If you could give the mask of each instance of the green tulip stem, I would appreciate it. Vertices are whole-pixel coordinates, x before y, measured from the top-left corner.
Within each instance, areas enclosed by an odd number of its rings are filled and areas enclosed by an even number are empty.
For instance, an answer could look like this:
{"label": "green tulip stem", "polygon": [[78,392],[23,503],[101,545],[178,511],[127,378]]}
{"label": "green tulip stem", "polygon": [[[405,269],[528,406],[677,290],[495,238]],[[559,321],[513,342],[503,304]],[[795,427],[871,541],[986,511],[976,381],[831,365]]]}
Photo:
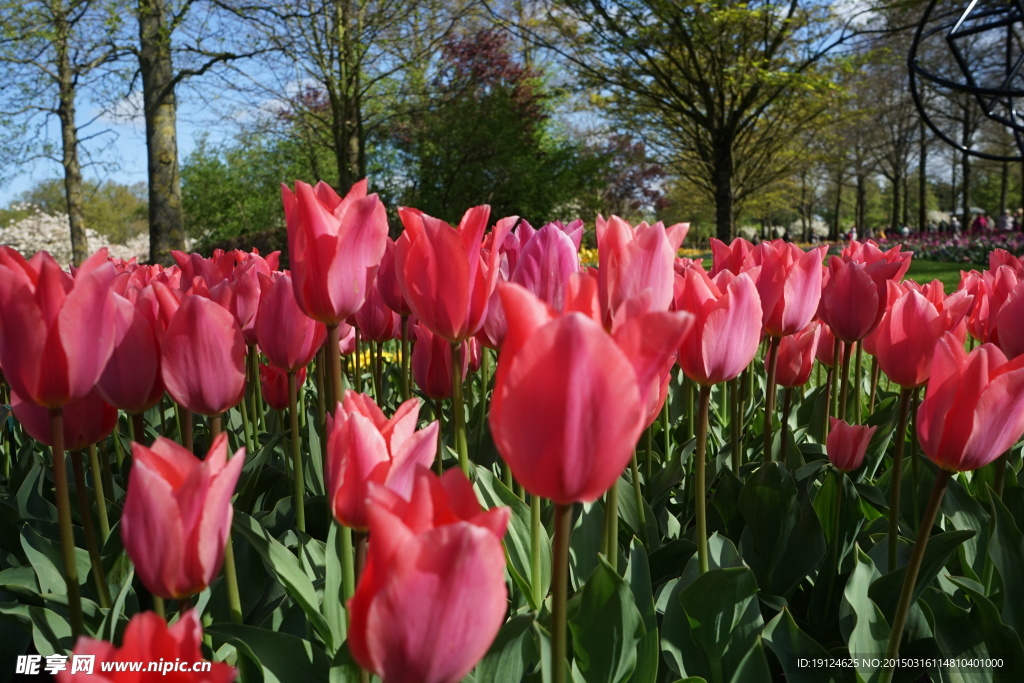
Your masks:
{"label": "green tulip stem", "polygon": [[93,478],[97,508],[98,518],[102,540],[105,543],[110,534],[110,530],[105,491],[105,484],[102,470],[100,464],[97,446],[93,444],[88,447],[88,454],[91,473]]}
{"label": "green tulip stem", "polygon": [[180,413],[180,422],[182,446],[190,452],[194,452],[193,412],[181,406]]}
{"label": "green tulip stem", "polygon": [[850,371],[852,348],[852,344],[844,344],[842,359],[840,390],[838,412],[836,417],[843,420],[847,420],[847,407],[850,388]]}
{"label": "green tulip stem", "polygon": [[488,387],[490,380],[490,368],[491,362],[489,350],[485,347],[481,347],[481,386],[479,398],[480,406],[475,448],[478,455],[481,451],[487,415],[487,409],[486,405],[488,393]]}
{"label": "green tulip stem", "polygon": [[340,528],[341,552],[342,586],[344,598],[346,602],[351,598],[355,591],[355,559],[353,537],[352,529],[342,524]]}
{"label": "green tulip stem", "polygon": [[452,386],[452,400],[454,424],[454,438],[460,466],[466,476],[470,477],[470,469],[463,399],[463,384],[461,354],[461,343],[452,343],[451,348]]}
{"label": "green tulip stem", "polygon": [[[123,446],[121,442],[118,426],[116,424],[112,437],[114,443],[115,457],[117,461],[119,472],[122,468],[124,459]],[[110,490],[113,497],[113,489]],[[129,420],[129,425],[131,424]]]}
{"label": "green tulip stem", "polygon": [[727,381],[728,393],[728,401],[730,413],[730,446],[731,464],[733,472],[737,477],[742,464],[742,456],[740,448],[741,425],[740,420],[741,390],[740,381],[737,377]]}
{"label": "green tulip stem", "polygon": [[248,403],[247,397],[243,396],[243,399],[240,404],[241,415],[243,424],[243,434],[246,444],[247,452],[252,453],[255,451],[254,442],[255,444],[255,430],[252,426],[247,405]]}
{"label": "green tulip stem", "polygon": [[440,476],[443,472],[443,460],[445,447],[443,414],[440,399],[433,399],[433,407],[434,417],[438,423],[438,428],[437,449],[435,461],[435,466],[436,473]]}
{"label": "green tulip stem", "polygon": [[789,387],[785,387],[783,391],[783,404],[781,420],[781,436],[780,461],[784,466],[787,462],[788,446],[787,430],[792,403],[793,392],[793,388]]}
{"label": "green tulip stem", "polygon": [[84,634],[84,624],[80,590],[75,552],[75,545],[72,524],[69,491],[65,461],[62,408],[51,408],[50,413],[50,422],[54,475],[55,499],[58,515],[58,522],[64,568],[64,572],[70,615],[72,635],[75,638]]}
{"label": "green tulip stem", "polygon": [[700,570],[702,574],[709,570],[706,524],[706,483],[705,479],[707,440],[711,386],[701,385],[699,394],[698,405],[696,447],[694,455],[694,488],[696,536],[697,552]]}
{"label": "green tulip stem", "polygon": [[895,448],[894,452],[891,479],[888,544],[888,572],[894,571],[897,567],[897,561],[901,483],[903,458],[906,438],[906,431],[914,389],[901,388],[899,414],[895,438]]}
{"label": "green tulip stem", "polygon": [[856,342],[855,364],[855,368],[853,385],[852,400],[854,404],[854,420],[857,425],[861,424],[862,418],[862,403],[861,399],[862,387],[862,367],[863,363],[862,356],[862,342]]}
{"label": "green tulip stem", "polygon": [[160,618],[166,622],[166,611],[165,602],[163,598],[157,595],[152,595],[153,603],[153,610]]}
{"label": "green tulip stem", "polygon": [[567,642],[567,605],[570,537],[572,530],[573,508],[572,504],[555,504],[553,555],[553,597],[551,617],[552,655],[551,671],[553,683],[565,683],[568,666],[567,657],[568,653]]}
{"label": "green tulip stem", "polygon": [[605,511],[603,531],[603,543],[602,550],[611,567],[617,570],[618,550],[618,491],[617,487],[618,478],[605,494]]}
{"label": "green tulip stem", "polygon": [[649,487],[649,483],[653,475],[653,439],[654,427],[652,423],[644,430],[644,485]]}
{"label": "green tulip stem", "polygon": [[321,417],[318,425],[320,432],[321,462],[326,463],[326,445],[328,436],[326,432],[326,420],[328,401],[327,395],[328,387],[328,380],[326,376],[326,347],[322,347],[317,353],[315,365],[315,378],[317,397],[317,414]]}
{"label": "green tulip stem", "polygon": [[76,496],[87,548],[92,566],[92,576],[101,607],[109,609],[111,605],[111,600],[102,563],[88,498],[85,474],[81,451],[73,451],[71,455],[72,468],[75,480]]}
{"label": "green tulip stem", "polygon": [[869,414],[874,412],[874,409],[880,376],[880,367],[876,357],[872,357],[871,372],[871,380],[869,401],[868,410]]}
{"label": "green tulip stem", "polygon": [[835,469],[836,494],[833,511],[834,513],[832,533],[832,557],[831,572],[829,578],[826,605],[831,605],[833,590],[836,577],[840,573],[839,566],[839,546],[840,522],[842,503],[842,493],[845,474],[841,470]]}
{"label": "green tulip stem", "polygon": [[401,380],[403,401],[408,400],[411,396],[411,364],[410,323],[408,315],[403,315],[401,319],[401,328],[402,332],[401,343]]}
{"label": "green tulip stem", "polygon": [[912,488],[913,492],[912,498],[915,526],[920,522],[919,498],[918,494],[921,465],[921,455],[918,448],[917,423],[917,414],[921,399],[922,386],[914,390],[912,405],[908,423],[910,430],[910,442],[911,448],[910,452]]}
{"label": "green tulip stem", "polygon": [[[695,435],[695,417],[694,382],[688,377],[684,377],[683,384],[684,398],[685,396],[686,427],[685,440],[687,441]],[[681,461],[681,453],[682,449],[678,449],[677,454]]]}
{"label": "green tulip stem", "polygon": [[261,382],[258,365],[259,365],[258,354],[255,347],[250,347],[247,360],[248,386],[250,390],[249,395],[251,402],[251,415],[254,445],[258,443],[261,416],[263,416],[265,428],[265,417],[263,413]]}
{"label": "green tulip stem", "polygon": [[663,428],[662,432],[663,438],[663,462],[666,466],[669,461],[672,441],[670,428],[671,422],[669,401],[667,397],[662,410],[662,424]]}
{"label": "green tulip stem", "polygon": [[135,413],[130,415],[129,420],[130,429],[132,429],[134,435],[133,440],[141,444],[145,445],[146,441],[146,436],[144,415],[141,413]]}
{"label": "green tulip stem", "polygon": [[[932,492],[928,502],[906,572],[888,643],[886,660],[889,661],[898,656],[900,643],[907,620],[918,574],[921,566],[928,541],[939,510],[940,505],[952,473],[940,468],[937,472]],[[880,683],[891,683],[894,673],[894,666],[883,669]]]}
{"label": "green tulip stem", "polygon": [[363,393],[361,358],[360,355],[360,347],[361,337],[359,329],[356,327],[354,334],[354,340],[353,365],[354,369],[353,374],[355,389],[358,393]]}
{"label": "green tulip stem", "polygon": [[369,345],[371,360],[372,377],[375,401],[380,405],[383,403],[382,394],[382,372],[381,343],[376,341],[371,341]]}
{"label": "green tulip stem", "polygon": [[[224,575],[231,621],[236,624],[243,624],[243,615],[233,549],[232,535],[229,530],[226,542],[223,565]],[[222,429],[222,416],[210,416],[210,432],[211,442],[219,435]],[[230,448],[227,456],[231,457]]]}
{"label": "green tulip stem", "polygon": [[764,449],[763,456],[764,462],[772,462],[773,425],[776,387],[776,374],[778,351],[781,341],[769,336],[768,341],[769,346],[768,353],[767,378],[767,385],[765,397],[764,424]]}
{"label": "green tulip stem", "polygon": [[[114,490],[112,470],[109,451],[105,441],[102,441],[99,453],[99,463],[101,470],[101,477],[103,484],[104,497],[105,501],[114,502]],[[115,431],[113,438],[114,443],[117,444],[118,439]]]}
{"label": "green tulip stem", "polygon": [[[330,398],[326,407],[332,414],[337,403],[341,402],[343,395],[341,360],[339,348],[340,342],[340,331],[337,324],[328,325],[328,337],[326,351],[327,360],[329,365],[329,374],[326,379],[330,384]],[[358,356],[358,349],[356,355]]]}
{"label": "green tulip stem", "polygon": [[646,534],[646,524],[644,508],[644,500],[641,488],[636,450],[635,450],[630,463],[635,506],[637,511],[638,533],[642,542],[649,547],[649,540]]}
{"label": "green tulip stem", "polygon": [[530,494],[531,512],[531,586],[533,601],[539,613],[544,599],[542,582],[541,555],[541,543],[548,540],[543,531],[541,516],[541,497]]}
{"label": "green tulip stem", "polygon": [[296,526],[300,532],[305,532],[305,516],[304,475],[303,464],[300,449],[300,438],[298,412],[298,387],[296,371],[288,371],[290,446],[293,474],[293,489]]}

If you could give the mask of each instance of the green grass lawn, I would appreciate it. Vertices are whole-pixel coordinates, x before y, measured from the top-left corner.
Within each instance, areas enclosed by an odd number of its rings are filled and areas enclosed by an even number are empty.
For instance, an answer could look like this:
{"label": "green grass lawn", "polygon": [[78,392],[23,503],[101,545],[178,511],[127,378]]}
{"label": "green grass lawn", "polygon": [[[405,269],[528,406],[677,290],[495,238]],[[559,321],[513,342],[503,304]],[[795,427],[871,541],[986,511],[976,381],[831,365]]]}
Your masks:
{"label": "green grass lawn", "polygon": [[972,266],[968,264],[913,259],[907,277],[923,284],[936,279],[941,281],[947,294],[954,292],[960,283],[960,270],[970,270]]}

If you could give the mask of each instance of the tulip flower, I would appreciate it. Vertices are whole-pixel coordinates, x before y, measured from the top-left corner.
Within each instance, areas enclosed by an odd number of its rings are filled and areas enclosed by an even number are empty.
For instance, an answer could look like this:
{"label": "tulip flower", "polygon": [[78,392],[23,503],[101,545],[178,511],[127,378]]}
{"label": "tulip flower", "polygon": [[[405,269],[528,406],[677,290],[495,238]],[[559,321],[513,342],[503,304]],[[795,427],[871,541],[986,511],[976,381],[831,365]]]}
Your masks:
{"label": "tulip flower", "polygon": [[[283,411],[289,408],[289,398],[288,375],[290,371],[261,363],[259,367],[260,379],[260,388],[264,401],[272,408],[279,411]],[[296,382],[299,387],[305,382],[307,375],[305,365],[296,371]]]}
{"label": "tulip flower", "polygon": [[300,307],[309,317],[329,325],[336,325],[358,310],[365,299],[367,289],[383,257],[388,233],[386,212],[377,195],[367,195],[367,182],[364,178],[353,186],[343,200],[326,183],[320,182],[314,187],[297,180],[294,193],[282,184],[282,196],[288,232],[288,245],[295,297]]}
{"label": "tulip flower", "polygon": [[491,208],[479,206],[467,210],[457,229],[414,209],[400,208],[399,213],[409,238],[396,242],[396,274],[406,301],[420,323],[435,335],[453,343],[462,341],[476,333],[483,324],[489,298],[498,280],[500,252],[498,248],[511,226],[506,222],[499,225],[486,259],[481,254],[481,244]]}
{"label": "tulip flower", "polygon": [[459,470],[451,470],[440,478],[420,468],[407,499],[383,487],[372,487],[368,509],[371,539],[366,566],[350,604],[349,649],[357,662],[387,683],[455,683],[463,679],[489,649],[506,615],[505,554],[501,543],[510,517],[508,507],[482,511],[468,480]]}
{"label": "tulip flower", "polygon": [[107,402],[119,409],[135,414],[143,413],[158,402],[164,394],[164,386],[160,369],[160,338],[152,307],[144,299],[135,304],[122,296],[113,296],[113,303],[116,309],[116,342],[111,356],[96,386]]}
{"label": "tulip flower", "polygon": [[599,216],[597,221],[599,297],[606,327],[611,327],[611,321],[621,306],[632,301],[633,310],[667,311],[673,299],[674,258],[689,228],[687,223],[678,224],[665,228],[660,222],[652,226],[642,223],[634,228],[615,215],[606,221]]}
{"label": "tulip flower", "polygon": [[[112,433],[117,421],[118,411],[104,400],[98,391],[94,390],[84,397],[74,399],[63,407],[62,412],[63,444],[65,449],[71,451],[79,451],[102,440]],[[33,439],[48,446],[54,446],[54,441],[51,436],[50,414],[48,409],[24,400],[12,389],[11,398],[11,406],[15,417]]]}
{"label": "tulip flower", "polygon": [[684,271],[677,281],[675,304],[676,309],[694,313],[695,320],[692,332],[684,338],[679,350],[679,364],[687,376],[702,385],[714,385],[737,377],[755,357],[760,339],[761,325],[761,304],[754,281],[747,272],[736,277],[727,272],[717,277],[717,284],[698,266]]}
{"label": "tulip flower", "polygon": [[908,289],[896,297],[883,317],[874,338],[875,354],[880,368],[893,382],[904,388],[912,389],[924,384],[928,379],[932,363],[932,355],[938,342],[949,329],[946,316],[919,291]]}
{"label": "tulip flower", "polygon": [[199,296],[188,295],[172,318],[164,336],[161,355],[162,376],[169,394],[186,409],[205,415],[218,415],[241,402],[245,387],[245,344],[241,331],[232,315],[212,301]]}
{"label": "tulip flower", "polygon": [[713,264],[710,274],[713,278],[725,270],[738,275],[756,266],[753,255],[754,245],[742,237],[737,237],[728,245],[713,236],[710,240]]}
{"label": "tulip flower", "polygon": [[78,270],[75,278],[64,272],[47,252],[39,252],[28,261],[10,247],[0,247],[0,345],[0,364],[10,385],[23,399],[48,408],[59,408],[74,399],[87,395],[96,385],[113,350],[115,339],[115,309],[111,289],[116,273],[113,266],[106,261],[106,250],[102,249],[87,259]]}
{"label": "tulip flower", "polygon": [[340,523],[353,529],[364,530],[368,527],[367,496],[371,484],[379,484],[405,498],[412,492],[413,478],[417,468],[429,466],[435,457],[439,424],[435,420],[422,430],[416,430],[419,411],[419,399],[411,399],[400,405],[390,421],[370,397],[347,389],[342,403],[338,405],[328,427],[326,474],[329,502],[335,517]]}
{"label": "tulip flower", "polygon": [[401,338],[401,320],[400,315],[387,306],[379,289],[379,278],[375,278],[367,293],[367,297],[363,305],[353,316],[355,326],[359,328],[362,340],[381,342]]}
{"label": "tulip flower", "polygon": [[886,309],[887,282],[894,279],[900,268],[900,264],[881,261],[869,266],[853,261],[846,261],[834,256],[830,261],[828,281],[821,293],[821,318],[829,325],[836,337],[847,343],[860,341],[874,330]]}
{"label": "tulip flower", "polygon": [[220,570],[233,516],[231,501],[244,461],[244,447],[228,460],[227,434],[222,433],[215,438],[204,460],[199,460],[192,453],[170,440],[160,437],[148,448],[138,443],[132,445],[133,463],[129,478],[121,524],[122,541],[139,577],[150,592],[164,598],[183,599],[200,592],[208,586]]}
{"label": "tulip flower", "polygon": [[[399,281],[395,259],[395,254],[397,249],[396,242],[388,239],[384,253],[377,274],[377,288],[386,306],[401,316],[408,316],[413,313],[405,299]],[[409,233],[403,233],[397,241],[409,242]]]}
{"label": "tulip flower", "polygon": [[255,324],[256,339],[261,350],[272,365],[286,370],[295,371],[309,364],[326,339],[326,327],[303,313],[295,298],[292,280],[289,272],[275,272],[270,277],[260,276],[261,294]]}
{"label": "tulip flower", "polygon": [[843,472],[851,472],[859,468],[863,462],[867,448],[877,427],[849,425],[846,421],[830,417],[830,428],[826,443],[826,448],[829,459],[836,468]]}
{"label": "tulip flower", "polygon": [[[411,360],[413,377],[416,383],[427,397],[437,401],[452,397],[452,377],[450,344],[442,338],[434,335],[423,326],[417,324],[412,327],[416,342],[412,349]],[[459,355],[463,360],[460,376],[466,376],[468,369],[468,357],[463,353]]]}
{"label": "tulip flower", "polygon": [[[132,618],[125,629],[121,647],[117,648],[112,643],[81,636],[76,643],[72,655],[94,657],[92,670],[73,673],[70,665],[57,672],[56,679],[59,683],[137,683],[143,680],[160,680],[169,683],[233,683],[238,671],[224,662],[212,662],[208,671],[192,670],[193,664],[204,661],[202,649],[203,630],[198,611],[188,610],[169,628],[163,617],[153,612],[138,613]],[[152,663],[162,667],[159,673],[140,673],[129,668],[138,662],[147,667]],[[188,666],[188,670],[173,670]]]}
{"label": "tulip flower", "polygon": [[822,330],[823,324],[819,322],[812,322],[810,326],[795,334],[784,337],[779,341],[778,363],[776,369],[776,380],[779,385],[788,388],[796,388],[804,385],[809,379]]}
{"label": "tulip flower", "polygon": [[779,240],[760,243],[752,252],[754,262],[761,267],[756,282],[762,305],[764,333],[773,337],[780,337],[792,334],[806,327],[817,311],[822,289],[822,270],[821,261],[827,248],[821,247],[805,252],[794,244]]}

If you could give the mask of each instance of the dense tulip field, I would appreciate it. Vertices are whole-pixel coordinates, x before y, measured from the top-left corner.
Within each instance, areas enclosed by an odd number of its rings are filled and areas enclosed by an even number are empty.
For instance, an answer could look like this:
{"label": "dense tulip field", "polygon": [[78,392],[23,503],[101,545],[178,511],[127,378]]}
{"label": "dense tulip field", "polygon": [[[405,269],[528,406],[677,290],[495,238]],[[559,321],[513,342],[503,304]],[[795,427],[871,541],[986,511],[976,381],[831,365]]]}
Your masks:
{"label": "dense tulip field", "polygon": [[4,422],[0,505],[0,680],[150,681],[624,682],[1019,681],[1024,674],[1024,491],[1018,483],[1024,422],[1024,262],[993,250],[987,271],[964,273],[957,292],[905,279],[912,253],[852,241],[838,256],[784,242],[710,242],[711,262],[676,257],[688,227],[597,219],[597,268],[581,267],[582,221],[541,227],[471,207],[456,228],[414,209],[399,208],[400,234],[363,181],[342,199],[326,184],[283,187],[291,271],[279,271],[277,253],[181,254],[169,269],[112,259],[102,250],[68,273],[44,251],[30,257],[0,246],[0,366],[11,415]]}

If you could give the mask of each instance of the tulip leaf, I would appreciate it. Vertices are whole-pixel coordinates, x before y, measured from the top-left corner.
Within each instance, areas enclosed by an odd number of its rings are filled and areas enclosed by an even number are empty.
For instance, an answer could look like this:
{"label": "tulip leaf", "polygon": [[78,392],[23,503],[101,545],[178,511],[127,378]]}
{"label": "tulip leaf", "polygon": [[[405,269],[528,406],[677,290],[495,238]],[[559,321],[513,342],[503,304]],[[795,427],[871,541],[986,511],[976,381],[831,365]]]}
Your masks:
{"label": "tulip leaf", "polygon": [[125,603],[132,588],[132,582],[134,575],[134,565],[129,565],[128,573],[111,607],[107,612],[101,625],[97,633],[100,638],[114,643],[118,626],[121,616],[124,612]]}
{"label": "tulip leaf", "polygon": [[38,653],[44,656],[56,654],[65,654],[72,650],[75,641],[72,635],[70,623],[55,612],[45,607],[33,605],[11,604],[0,604],[0,615],[6,615],[32,627],[32,641]]}
{"label": "tulip leaf", "polygon": [[754,643],[742,659],[730,679],[731,683],[771,683],[772,679],[767,660],[760,639],[756,639]]}
{"label": "tulip leaf", "polygon": [[325,576],[322,609],[335,644],[340,644],[345,640],[347,633],[347,623],[345,615],[345,604],[342,579],[341,546],[341,530],[338,524],[331,524],[326,545]]}
{"label": "tulip leaf", "polygon": [[[962,589],[969,597],[972,603],[970,613],[971,623],[980,634],[985,645],[988,649],[989,656],[1016,663],[1024,662],[1024,647],[1021,636],[1001,617],[998,609],[990,600],[967,581],[963,581],[956,577],[950,577],[951,581]],[[1020,681],[1020,672],[1018,667],[1006,667],[1003,671],[999,671],[1003,680]]]}
{"label": "tulip leaf", "polygon": [[657,617],[651,580],[651,575],[646,552],[640,541],[634,538],[631,544],[626,576],[633,595],[634,603],[639,610],[645,631],[644,636],[637,645],[637,664],[631,679],[632,683],[654,683],[657,679],[659,655],[659,637],[657,625]]}
{"label": "tulip leaf", "polygon": [[637,511],[636,496],[632,483],[621,477],[616,480],[618,511],[621,525],[625,525],[628,532],[638,537],[654,550],[660,546],[660,536],[656,516],[645,500],[641,499],[644,517],[643,522],[641,522]]}
{"label": "tulip leaf", "polygon": [[537,654],[531,628],[534,621],[533,614],[520,614],[513,617],[502,626],[488,652],[474,670],[474,676],[478,681],[490,683],[519,683],[523,678],[528,666],[537,660]]}
{"label": "tulip leaf", "polygon": [[821,645],[799,628],[788,608],[783,608],[765,627],[762,634],[763,641],[775,655],[781,665],[787,681],[793,683],[817,683],[821,678],[819,670],[797,666],[797,657],[824,658],[829,655]]}
{"label": "tulip leaf", "polygon": [[627,680],[635,669],[637,661],[636,646],[645,633],[642,616],[635,604],[630,588],[602,556],[598,565],[587,579],[582,589],[578,611],[569,621],[575,651],[575,664],[587,683],[620,683]]}
{"label": "tulip leaf", "polygon": [[241,534],[259,555],[266,569],[278,578],[285,590],[296,602],[306,615],[315,630],[325,642],[329,651],[334,651],[336,644],[331,630],[326,620],[319,610],[319,601],[312,583],[304,571],[298,559],[283,545],[271,536],[267,530],[250,516],[236,510],[234,514],[233,530]]}
{"label": "tulip leaf", "polygon": [[712,665],[722,660],[727,653],[745,655],[763,624],[755,598],[758,588],[753,572],[747,567],[736,567],[710,570],[699,576],[680,593],[680,601],[685,612],[695,641],[706,653]]}
{"label": "tulip leaf", "polygon": [[932,615],[933,635],[939,653],[946,657],[986,658],[991,655],[984,637],[974,624],[970,610],[964,609],[955,604],[950,595],[934,588],[927,588],[921,599],[928,607]]}
{"label": "tulip leaf", "polygon": [[325,652],[316,644],[289,634],[243,625],[218,623],[205,629],[206,634],[235,646],[240,652],[261,667],[265,683],[290,683],[294,681],[327,681],[329,676],[330,661]]}
{"label": "tulip leaf", "polygon": [[[990,516],[984,508],[955,477],[948,481],[946,493],[942,501],[941,512],[950,522],[955,529],[987,530],[990,526]],[[983,574],[990,541],[990,533],[979,533],[965,541],[957,550],[963,572],[969,579],[980,580]]]}
{"label": "tulip leaf", "polygon": [[[844,473],[836,471],[833,476],[826,477],[813,501],[813,505],[830,548],[835,544],[839,543],[837,565],[842,568],[843,561],[852,547],[864,523],[864,517],[861,511],[860,497],[850,477]],[[835,529],[836,497],[840,489],[837,480],[841,480],[841,498],[839,502],[839,533],[838,540],[832,538]],[[833,547],[829,552],[830,559],[835,551]],[[828,566],[824,571],[833,571]]]}
{"label": "tulip leaf", "polygon": [[[63,561],[60,546],[37,533],[34,527],[24,526],[21,533],[22,547],[36,573],[41,594],[67,594],[67,587],[62,569]],[[91,569],[91,564],[87,551],[76,547],[75,552],[76,565],[80,584],[87,578]]]}
{"label": "tulip leaf", "polygon": [[840,621],[840,628],[847,641],[848,650],[851,655],[859,658],[857,670],[865,682],[870,683],[879,679],[881,671],[863,664],[863,657],[886,652],[890,633],[890,627],[880,609],[869,597],[870,584],[878,578],[878,572],[870,558],[856,545],[854,553],[856,563],[844,590]]}
{"label": "tulip leaf", "polygon": [[605,510],[603,502],[599,500],[591,503],[584,503],[578,516],[575,521],[573,531],[570,540],[570,579],[573,590],[580,590],[586,577],[593,573],[598,564],[598,558],[602,550]]}
{"label": "tulip leaf", "polygon": [[[541,605],[534,603],[531,587],[532,583],[531,554],[532,543],[531,530],[531,508],[485,468],[477,466],[475,488],[482,503],[488,509],[503,506],[509,507],[512,513],[504,541],[510,565],[510,573],[523,592],[532,609],[539,610]],[[547,533],[542,524],[540,529],[541,551],[540,555],[541,577],[541,595],[547,595],[551,579],[551,544]]]}
{"label": "tulip leaf", "polygon": [[990,491],[990,496],[993,512],[993,523],[992,540],[989,545],[989,554],[992,562],[1002,581],[1002,616],[1005,623],[1024,636],[1024,615],[1021,608],[1024,603],[1024,584],[1020,581],[1024,571],[1024,536],[1017,527],[1008,509],[998,497]]}

